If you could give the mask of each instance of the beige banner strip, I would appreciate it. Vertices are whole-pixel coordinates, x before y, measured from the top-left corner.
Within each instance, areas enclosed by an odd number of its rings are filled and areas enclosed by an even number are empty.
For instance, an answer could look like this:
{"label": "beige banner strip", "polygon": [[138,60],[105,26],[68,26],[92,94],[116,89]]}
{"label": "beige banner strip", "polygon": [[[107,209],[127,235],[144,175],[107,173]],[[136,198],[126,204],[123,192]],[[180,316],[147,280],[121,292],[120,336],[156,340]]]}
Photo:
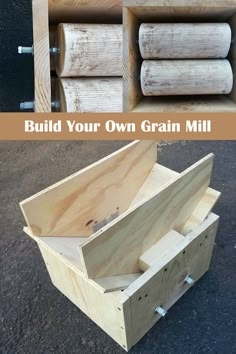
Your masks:
{"label": "beige banner strip", "polygon": [[88,114],[36,113],[0,113],[0,140],[137,140],[135,139],[145,140],[236,140],[236,112],[234,113],[138,113]]}

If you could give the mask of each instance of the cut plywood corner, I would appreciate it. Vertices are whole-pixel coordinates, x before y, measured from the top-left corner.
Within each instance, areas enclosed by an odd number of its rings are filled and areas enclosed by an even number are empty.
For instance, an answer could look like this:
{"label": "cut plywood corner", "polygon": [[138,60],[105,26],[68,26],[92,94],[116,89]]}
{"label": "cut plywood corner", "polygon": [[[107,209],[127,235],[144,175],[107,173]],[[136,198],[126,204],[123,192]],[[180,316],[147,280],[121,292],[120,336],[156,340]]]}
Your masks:
{"label": "cut plywood corner", "polygon": [[127,211],[137,193],[145,181],[156,162],[157,156],[156,141],[135,141],[127,146],[79,172],[52,186],[24,201],[20,205],[27,223],[31,230],[33,235],[44,237],[48,236],[57,237],[88,237],[92,235],[99,224],[104,224],[104,220],[110,220]]}
{"label": "cut plywood corner", "polygon": [[188,242],[184,236],[177,232],[173,230],[172,230],[156,243],[147,251],[139,258],[139,262],[140,268],[144,272],[151,267],[162,258],[172,250],[175,250],[180,242],[182,246],[184,243],[188,244]]}
{"label": "cut plywood corner", "polygon": [[221,193],[211,188],[208,188],[206,192],[197,205],[189,219],[188,219],[186,223],[181,231],[181,234],[186,235],[188,234],[204,221],[210,213],[221,195]]}
{"label": "cut plywood corner", "polygon": [[139,257],[151,247],[166,234],[173,229],[180,232],[191,215],[208,188],[210,183],[212,171],[214,154],[210,154],[195,164],[171,181],[159,191],[150,196],[135,207],[124,214],[102,230],[98,232],[82,245],[80,246],[81,258],[88,277],[92,279],[103,277],[135,273],[140,272],[139,261]]}

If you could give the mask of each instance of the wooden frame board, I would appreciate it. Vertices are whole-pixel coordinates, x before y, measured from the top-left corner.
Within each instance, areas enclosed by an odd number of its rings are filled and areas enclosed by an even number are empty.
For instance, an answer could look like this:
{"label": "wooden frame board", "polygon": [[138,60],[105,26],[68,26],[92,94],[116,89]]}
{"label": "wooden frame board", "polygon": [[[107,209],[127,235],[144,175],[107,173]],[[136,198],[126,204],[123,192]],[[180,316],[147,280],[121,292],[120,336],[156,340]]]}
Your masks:
{"label": "wooden frame board", "polygon": [[[231,26],[234,38],[235,34],[234,17],[236,13],[236,5],[234,0],[220,0],[216,2],[212,0],[202,0],[198,1],[194,0],[170,0],[167,4],[165,0],[148,0],[144,2],[139,0],[123,0],[123,7],[124,45],[124,85],[123,99],[125,112],[153,112],[176,111],[205,111],[212,112],[217,111],[232,112],[236,112],[236,100],[235,87],[229,96],[220,95],[214,96],[178,97],[144,97],[141,90],[140,79],[140,72],[142,60],[139,49],[138,40],[138,33],[141,22],[171,22],[176,21],[181,22],[221,21],[227,21]],[[234,55],[236,48],[236,42],[233,40],[229,57],[233,68],[235,79],[235,62]]]}

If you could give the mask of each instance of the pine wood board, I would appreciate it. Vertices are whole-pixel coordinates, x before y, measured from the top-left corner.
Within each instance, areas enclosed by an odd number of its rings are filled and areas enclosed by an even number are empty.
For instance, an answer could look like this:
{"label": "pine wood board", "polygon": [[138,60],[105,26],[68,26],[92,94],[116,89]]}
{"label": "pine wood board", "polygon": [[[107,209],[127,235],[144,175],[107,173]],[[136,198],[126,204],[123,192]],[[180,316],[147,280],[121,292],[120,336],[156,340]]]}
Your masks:
{"label": "pine wood board", "polygon": [[48,0],[32,0],[33,19],[34,59],[34,70],[35,92],[35,112],[51,112],[51,88],[50,65],[49,36],[48,13]]}
{"label": "pine wood board", "polygon": [[96,163],[56,184],[20,203],[22,210],[28,225],[35,236],[80,237],[87,237],[93,234],[94,227],[105,219],[111,216],[118,216],[127,210],[155,164],[157,157],[156,141],[136,141]]}
{"label": "pine wood board", "polygon": [[184,282],[186,276],[191,275],[196,282],[209,270],[212,252],[214,247],[217,228],[218,227],[219,217],[214,214],[210,214],[207,220],[188,235],[188,240],[189,244],[186,248],[186,242],[181,243],[174,249],[173,249],[148,270],[125,290],[124,295],[130,299],[123,299],[126,305],[126,309],[130,310],[131,323],[127,327],[129,342],[130,347],[135,345],[153,326],[161,317],[155,313],[156,306],[161,306],[168,311],[191,287]]}
{"label": "pine wood board", "polygon": [[127,274],[139,272],[139,257],[166,234],[171,230],[181,231],[184,225],[189,218],[206,191],[210,184],[213,161],[213,154],[210,154],[192,166],[181,174],[158,192],[141,203],[131,211],[130,210],[103,229],[99,231],[80,247],[81,257],[87,277],[94,279],[101,277]]}

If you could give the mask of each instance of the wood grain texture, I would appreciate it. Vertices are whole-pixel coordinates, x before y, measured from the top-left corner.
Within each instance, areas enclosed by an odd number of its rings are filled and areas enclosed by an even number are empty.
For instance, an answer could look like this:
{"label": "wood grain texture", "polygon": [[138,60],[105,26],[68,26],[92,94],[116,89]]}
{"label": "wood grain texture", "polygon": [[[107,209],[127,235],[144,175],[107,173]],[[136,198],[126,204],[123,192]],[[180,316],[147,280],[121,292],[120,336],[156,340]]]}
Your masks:
{"label": "wood grain texture", "polygon": [[141,255],[139,259],[139,263],[141,270],[145,272],[146,271],[151,267],[172,250],[178,248],[179,243],[184,244],[187,246],[188,243],[184,236],[172,229],[169,233],[164,236],[148,250],[142,255]]}
{"label": "wood grain texture", "polygon": [[134,208],[123,214],[112,223],[94,235],[80,247],[81,257],[85,271],[89,278],[95,279],[101,277],[134,273],[139,272],[139,257],[166,234],[173,229],[179,232],[189,218],[209,186],[210,182],[213,162],[213,155],[212,153],[189,168],[155,194],[151,196]]}
{"label": "wood grain texture", "polygon": [[236,112],[236,105],[228,96],[224,95],[209,95],[197,96],[191,95],[193,96],[154,96],[144,97],[135,107],[132,112],[223,112]]}
{"label": "wood grain texture", "polygon": [[147,60],[143,62],[141,73],[141,85],[144,96],[154,96],[187,95],[228,94],[232,91],[233,83],[233,75],[231,66],[228,60],[220,60]]}
{"label": "wood grain texture", "polygon": [[127,210],[155,164],[157,156],[156,141],[136,141],[92,165],[24,201],[20,205],[28,225],[35,236],[82,237],[87,237],[93,234],[93,230],[96,225],[113,215],[118,215],[123,213]]}
{"label": "wood grain texture", "polygon": [[34,50],[34,69],[35,91],[35,112],[51,112],[51,89],[50,66],[49,36],[48,17],[48,0],[32,0],[33,20],[33,28]]}
{"label": "wood grain texture", "polygon": [[[231,27],[234,39],[233,15],[236,13],[236,7],[235,0],[224,1],[220,0],[216,2],[212,0],[195,0],[191,1],[187,0],[159,0],[158,3],[154,0],[149,0],[145,1],[139,0],[123,0],[124,44],[126,56],[124,52],[124,95],[123,103],[125,112],[158,112],[175,111],[184,112],[188,111],[197,112],[215,112],[219,111],[232,112],[236,112],[234,89],[229,96],[212,95],[210,96],[166,96],[144,97],[141,90],[140,79],[139,81],[142,60],[138,44],[138,33],[141,23],[165,23],[184,22],[182,23],[201,22],[230,22]],[[234,67],[233,63],[230,56],[231,66]],[[233,49],[234,43],[231,47]]]}
{"label": "wood grain texture", "polygon": [[203,22],[204,21],[211,22],[216,20],[221,22],[227,20],[235,13],[236,9],[235,0],[190,0],[157,0],[146,0],[145,2],[142,0],[123,0],[123,7],[130,7],[133,13],[144,22],[158,21],[168,22],[183,21],[187,19]]}
{"label": "wood grain texture", "polygon": [[149,23],[140,25],[139,36],[139,44],[141,55],[143,59],[192,59],[215,58],[227,58],[231,44],[231,29],[228,23]]}
{"label": "wood grain texture", "polygon": [[59,24],[57,32],[57,45],[60,51],[56,63],[57,73],[59,77],[76,77],[85,76],[95,77],[103,76],[122,76],[123,50],[123,38],[122,25],[104,24]]}
{"label": "wood grain texture", "polygon": [[60,111],[72,113],[73,112],[93,113],[98,112],[98,113],[105,112],[122,112],[123,108],[123,91],[122,78],[107,78],[102,78],[66,78],[58,80],[57,97],[60,103]]}
{"label": "wood grain texture", "polygon": [[77,22],[75,23],[84,22],[84,23],[91,22],[98,22],[105,21],[113,23],[121,22],[122,18],[122,0],[63,0],[49,0],[49,14],[51,23],[72,22]]}
{"label": "wood grain texture", "polygon": [[191,232],[206,219],[214,207],[216,203],[219,199],[221,195],[221,193],[211,188],[208,188],[206,192],[196,207],[191,216],[186,223],[181,231],[181,234],[185,236]]}
{"label": "wood grain texture", "polygon": [[141,64],[142,62],[139,51],[139,47],[137,41],[138,37],[138,33],[140,25],[140,21],[133,13],[130,9],[124,8],[123,11],[124,42],[124,50],[123,57],[124,55],[123,74],[124,87],[123,96],[123,102],[124,112],[129,112],[133,110],[133,109],[142,97],[142,93],[139,80]]}
{"label": "wood grain texture", "polygon": [[126,335],[124,317],[124,312],[122,304],[120,304],[121,291],[117,291],[105,294],[102,293],[98,290],[89,282],[85,279],[80,274],[76,273],[69,267],[62,262],[58,256],[54,254],[51,250],[39,245],[39,247],[51,278],[52,283],[56,287],[75,305],[110,336],[119,344],[126,347]]}
{"label": "wood grain texture", "polygon": [[185,283],[185,279],[189,274],[197,282],[209,269],[212,256],[219,219],[218,215],[211,214],[206,221],[191,233],[187,236],[188,245],[186,246],[186,240],[178,244],[178,247],[170,248],[169,252],[126,289],[123,294],[130,298],[124,301],[124,305],[130,309],[131,313],[131,321],[127,335],[130,347],[134,346],[153,326],[156,322],[160,320],[160,316],[155,313],[156,306],[161,306],[168,311],[191,287]]}

